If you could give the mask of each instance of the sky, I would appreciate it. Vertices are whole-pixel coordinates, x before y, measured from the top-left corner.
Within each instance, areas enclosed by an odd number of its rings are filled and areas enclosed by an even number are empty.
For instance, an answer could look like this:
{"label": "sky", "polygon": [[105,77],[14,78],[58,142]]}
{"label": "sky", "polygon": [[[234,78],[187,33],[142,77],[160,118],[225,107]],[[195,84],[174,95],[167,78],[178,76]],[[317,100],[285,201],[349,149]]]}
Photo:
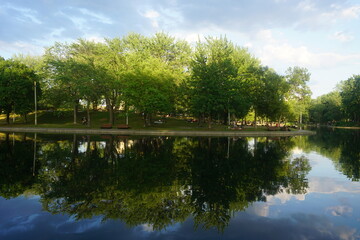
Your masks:
{"label": "sky", "polygon": [[332,91],[340,81],[345,80],[356,74],[360,74],[360,0],[212,0],[30,0],[0,0],[0,56],[9,59],[15,54],[41,55],[46,47],[50,47],[56,42],[73,42],[80,38],[101,41],[105,38],[121,37],[133,32],[149,36],[157,32],[164,32],[179,39],[186,40],[193,44],[200,39],[209,36],[217,37],[225,36],[238,46],[245,47],[265,65],[276,70],[280,74],[285,74],[287,68],[297,66],[307,68],[311,74],[309,85],[313,93],[313,98]]}

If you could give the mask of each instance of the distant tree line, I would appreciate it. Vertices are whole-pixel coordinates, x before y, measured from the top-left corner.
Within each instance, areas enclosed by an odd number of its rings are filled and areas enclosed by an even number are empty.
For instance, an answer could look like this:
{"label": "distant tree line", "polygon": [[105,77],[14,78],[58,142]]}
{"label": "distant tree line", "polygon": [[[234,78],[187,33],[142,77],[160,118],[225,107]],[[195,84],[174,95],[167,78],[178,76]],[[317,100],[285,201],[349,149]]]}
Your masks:
{"label": "distant tree line", "polygon": [[309,110],[310,116],[310,121],[318,123],[324,123],[333,125],[339,122],[349,122],[353,125],[360,125],[360,75],[354,75],[348,79],[343,81],[337,86],[336,90],[312,100]]}
{"label": "distant tree line", "polygon": [[244,119],[251,112],[256,120],[283,121],[300,121],[309,118],[308,111],[311,100],[311,92],[307,84],[311,76],[306,68],[290,67],[283,76],[264,65],[244,48],[240,47],[223,37],[217,38],[208,37],[192,46],[188,43],[163,33],[158,33],[149,37],[133,33],[120,38],[106,39],[102,42],[96,42],[80,39],[72,43],[56,43],[47,49],[42,57],[35,57],[18,55],[9,60],[0,59],[0,112],[6,114],[8,123],[11,112],[25,115],[34,110],[34,87],[38,87],[40,109],[49,109],[72,108],[74,123],[78,122],[77,114],[81,106],[85,107],[89,126],[91,122],[91,113],[100,105],[106,106],[109,116],[109,123],[115,123],[116,112],[120,110],[126,113],[130,111],[142,114],[146,126],[151,124],[153,116],[157,114],[182,114],[196,118],[210,127],[214,119],[227,123],[231,120]]}

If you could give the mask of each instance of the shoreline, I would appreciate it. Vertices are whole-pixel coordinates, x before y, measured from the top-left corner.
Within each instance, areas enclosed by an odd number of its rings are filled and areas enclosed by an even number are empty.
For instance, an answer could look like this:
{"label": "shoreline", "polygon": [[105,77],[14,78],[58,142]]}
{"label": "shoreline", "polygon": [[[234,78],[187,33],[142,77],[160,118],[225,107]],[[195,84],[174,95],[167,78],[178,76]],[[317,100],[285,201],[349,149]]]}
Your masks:
{"label": "shoreline", "polygon": [[316,133],[312,131],[305,130],[291,131],[243,131],[239,130],[227,131],[194,131],[172,130],[140,130],[118,129],[86,129],[64,128],[48,128],[10,127],[0,127],[0,132],[24,132],[50,134],[80,134],[101,135],[105,134],[114,135],[127,135],[150,136],[221,136],[225,137],[230,136],[261,137],[284,136],[302,136],[315,135]]}

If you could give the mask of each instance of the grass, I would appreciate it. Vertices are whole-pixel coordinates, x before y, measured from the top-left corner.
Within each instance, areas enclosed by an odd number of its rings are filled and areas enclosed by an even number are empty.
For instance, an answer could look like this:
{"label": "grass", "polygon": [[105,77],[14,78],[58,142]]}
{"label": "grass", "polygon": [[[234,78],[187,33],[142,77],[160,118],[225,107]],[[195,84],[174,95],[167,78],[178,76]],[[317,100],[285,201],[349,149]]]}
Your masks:
{"label": "grass", "polygon": [[[5,115],[0,115],[0,127],[31,127],[54,128],[88,128],[99,129],[101,125],[109,122],[109,113],[100,111],[91,113],[91,126],[89,127],[81,124],[81,119],[86,116],[86,112],[79,112],[77,116],[77,124],[73,124],[73,111],[38,111],[38,125],[34,126],[34,114],[29,114],[27,124],[21,116],[15,116],[15,123],[11,117],[10,124],[6,124]],[[208,130],[217,131],[235,131],[230,129],[226,126],[221,124],[213,124],[211,129],[207,128],[207,124],[200,125],[197,123],[192,123],[188,122],[183,118],[161,118],[161,116],[154,117],[154,120],[162,119],[166,122],[162,124],[154,124],[149,127],[144,127],[144,122],[140,114],[129,114],[129,125],[131,129],[144,130],[169,130],[204,131]],[[125,115],[120,113],[116,115],[115,126],[119,124],[125,124]],[[266,127],[259,126],[256,128],[249,127],[244,130],[246,131],[262,131],[267,130]]]}

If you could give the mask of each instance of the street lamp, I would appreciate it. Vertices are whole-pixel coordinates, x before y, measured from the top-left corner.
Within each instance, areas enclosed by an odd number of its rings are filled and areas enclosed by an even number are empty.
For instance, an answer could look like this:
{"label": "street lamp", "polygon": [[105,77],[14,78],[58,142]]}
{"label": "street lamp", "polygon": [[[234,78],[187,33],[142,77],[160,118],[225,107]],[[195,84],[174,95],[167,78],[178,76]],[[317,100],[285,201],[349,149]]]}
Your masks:
{"label": "street lamp", "polygon": [[37,125],[37,83],[35,79],[34,84],[34,97],[35,113],[35,125]]}

